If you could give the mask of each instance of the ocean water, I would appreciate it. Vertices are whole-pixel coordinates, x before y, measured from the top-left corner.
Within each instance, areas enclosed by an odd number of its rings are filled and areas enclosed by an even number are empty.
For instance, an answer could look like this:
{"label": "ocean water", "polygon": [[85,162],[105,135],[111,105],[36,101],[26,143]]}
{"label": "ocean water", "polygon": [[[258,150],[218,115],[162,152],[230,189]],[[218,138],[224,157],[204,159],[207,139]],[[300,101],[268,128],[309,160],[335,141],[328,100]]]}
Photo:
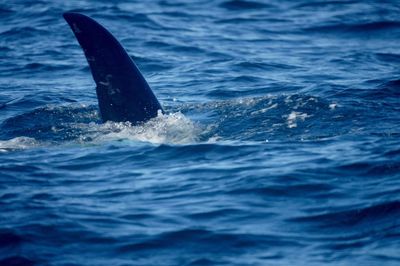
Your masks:
{"label": "ocean water", "polygon": [[[324,0],[192,0],[110,1],[0,0],[0,265],[338,265],[400,265],[400,1]],[[167,112],[143,125],[133,126],[128,123],[100,123],[93,80],[82,51],[61,14],[66,11],[75,11],[91,16],[111,31],[120,41],[139,67]]]}

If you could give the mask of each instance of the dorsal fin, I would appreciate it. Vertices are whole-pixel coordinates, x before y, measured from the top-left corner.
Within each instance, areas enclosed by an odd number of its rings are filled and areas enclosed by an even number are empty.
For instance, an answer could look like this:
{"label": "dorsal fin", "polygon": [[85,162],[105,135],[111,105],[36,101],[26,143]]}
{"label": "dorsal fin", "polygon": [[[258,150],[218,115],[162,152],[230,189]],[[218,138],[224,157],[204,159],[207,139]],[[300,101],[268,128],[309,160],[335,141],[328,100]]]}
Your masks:
{"label": "dorsal fin", "polygon": [[63,15],[70,26],[83,50],[90,67],[95,82],[100,112],[103,121],[111,121],[120,122],[129,121],[135,124],[146,121],[156,116],[159,110],[163,112],[162,107],[137,67],[122,46],[112,34],[101,25],[94,20],[84,15],[77,13],[68,12]]}

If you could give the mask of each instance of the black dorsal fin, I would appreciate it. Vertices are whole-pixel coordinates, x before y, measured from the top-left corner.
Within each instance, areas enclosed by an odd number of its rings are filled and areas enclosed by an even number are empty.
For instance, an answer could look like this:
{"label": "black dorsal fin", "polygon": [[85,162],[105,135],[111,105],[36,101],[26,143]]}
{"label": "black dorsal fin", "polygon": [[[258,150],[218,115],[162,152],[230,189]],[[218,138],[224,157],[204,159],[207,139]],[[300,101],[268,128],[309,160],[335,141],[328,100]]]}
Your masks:
{"label": "black dorsal fin", "polygon": [[122,46],[110,32],[94,20],[84,15],[77,13],[68,12],[63,15],[70,26],[83,50],[90,67],[95,82],[100,112],[103,121],[111,121],[120,122],[129,121],[135,124],[146,121],[157,116],[159,110],[163,112],[162,108],[160,104],[144,78],[135,64]]}

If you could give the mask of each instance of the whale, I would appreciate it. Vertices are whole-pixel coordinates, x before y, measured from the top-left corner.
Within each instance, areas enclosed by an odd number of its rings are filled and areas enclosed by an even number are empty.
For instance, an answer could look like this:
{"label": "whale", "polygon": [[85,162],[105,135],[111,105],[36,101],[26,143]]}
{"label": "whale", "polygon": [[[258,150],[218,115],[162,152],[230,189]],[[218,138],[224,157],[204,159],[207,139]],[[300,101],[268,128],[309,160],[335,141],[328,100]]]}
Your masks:
{"label": "whale", "polygon": [[164,112],[163,108],[140,71],[126,51],[120,43],[108,30],[95,20],[83,14],[74,12],[67,12],[62,15],[71,29],[83,51],[90,68],[93,79],[96,85],[96,92],[100,115],[103,122],[111,121],[114,122],[129,122],[135,125],[149,120]]}

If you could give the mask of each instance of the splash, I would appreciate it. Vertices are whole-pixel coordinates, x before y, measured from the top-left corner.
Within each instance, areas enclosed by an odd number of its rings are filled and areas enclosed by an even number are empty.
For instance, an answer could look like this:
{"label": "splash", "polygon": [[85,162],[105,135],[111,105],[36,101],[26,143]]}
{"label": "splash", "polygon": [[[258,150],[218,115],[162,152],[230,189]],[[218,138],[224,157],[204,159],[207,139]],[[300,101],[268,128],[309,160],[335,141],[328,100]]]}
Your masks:
{"label": "splash", "polygon": [[189,119],[179,112],[168,114],[163,114],[160,112],[156,118],[154,118],[143,124],[133,126],[130,122],[119,123],[113,122],[109,122],[102,124],[89,123],[76,125],[85,131],[80,137],[78,141],[88,143],[86,142],[99,143],[118,140],[123,140],[144,142],[148,142],[156,144],[185,144],[197,142],[201,131],[200,126]]}

